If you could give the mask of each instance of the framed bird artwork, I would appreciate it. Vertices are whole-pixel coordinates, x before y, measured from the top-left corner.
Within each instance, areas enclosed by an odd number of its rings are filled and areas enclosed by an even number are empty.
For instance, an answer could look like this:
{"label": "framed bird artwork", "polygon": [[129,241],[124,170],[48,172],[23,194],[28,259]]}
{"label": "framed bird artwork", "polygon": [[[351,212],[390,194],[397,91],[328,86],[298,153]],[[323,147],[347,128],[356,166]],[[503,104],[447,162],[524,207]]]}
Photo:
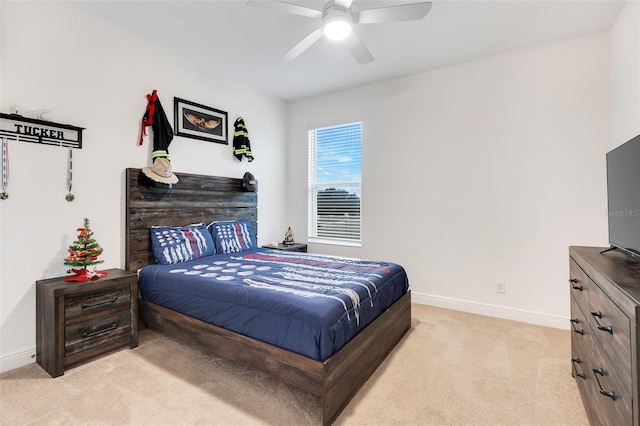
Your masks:
{"label": "framed bird artwork", "polygon": [[176,136],[181,136],[224,144],[228,144],[227,120],[228,116],[227,112],[179,98],[174,97],[174,110],[175,132]]}

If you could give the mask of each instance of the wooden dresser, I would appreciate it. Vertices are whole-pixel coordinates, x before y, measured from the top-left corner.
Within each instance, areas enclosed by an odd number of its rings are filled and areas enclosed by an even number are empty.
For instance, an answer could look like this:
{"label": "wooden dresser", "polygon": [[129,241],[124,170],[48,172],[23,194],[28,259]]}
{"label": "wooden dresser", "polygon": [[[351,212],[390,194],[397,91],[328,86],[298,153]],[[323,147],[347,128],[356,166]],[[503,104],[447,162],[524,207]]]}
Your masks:
{"label": "wooden dresser", "polygon": [[638,346],[640,309],[640,260],[618,251],[611,251],[601,254],[605,248],[587,247],[570,247],[570,273],[572,348],[571,360],[573,376],[577,383],[591,425],[640,425],[639,396]]}
{"label": "wooden dresser", "polygon": [[64,374],[65,367],[92,359],[99,355],[129,344],[131,349],[138,345],[137,309],[137,300],[138,290],[136,273],[115,269],[109,269],[106,276],[95,281],[77,282],[66,282],[62,277],[36,281],[36,360],[53,378]]}

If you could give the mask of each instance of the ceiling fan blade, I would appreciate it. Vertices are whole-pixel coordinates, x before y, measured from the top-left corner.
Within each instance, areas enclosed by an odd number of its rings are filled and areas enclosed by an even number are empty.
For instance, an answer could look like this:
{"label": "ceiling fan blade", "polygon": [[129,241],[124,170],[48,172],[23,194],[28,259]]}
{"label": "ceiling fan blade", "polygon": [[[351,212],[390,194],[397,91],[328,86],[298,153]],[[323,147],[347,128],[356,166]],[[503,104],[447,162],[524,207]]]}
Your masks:
{"label": "ceiling fan blade", "polygon": [[369,23],[380,23],[401,21],[414,20],[418,20],[424,18],[428,13],[432,6],[432,2],[423,2],[421,3],[417,3],[391,6],[379,8],[362,10],[352,14],[354,22],[366,24]]}
{"label": "ceiling fan blade", "polygon": [[271,1],[259,0],[248,0],[247,5],[259,8],[273,10],[296,15],[314,18],[321,17],[322,15],[322,11],[298,5],[275,0]]}
{"label": "ceiling fan blade", "polygon": [[335,0],[335,4],[342,6],[346,9],[349,9],[353,1],[354,0]]}
{"label": "ceiling fan blade", "polygon": [[307,36],[301,41],[288,51],[284,56],[285,59],[289,61],[293,60],[314,44],[316,42],[323,36],[323,28],[319,28]]}
{"label": "ceiling fan blade", "polygon": [[349,37],[345,40],[345,43],[351,52],[353,56],[359,64],[365,64],[373,61],[374,59],[372,55],[366,46],[356,34],[355,32],[352,32]]}

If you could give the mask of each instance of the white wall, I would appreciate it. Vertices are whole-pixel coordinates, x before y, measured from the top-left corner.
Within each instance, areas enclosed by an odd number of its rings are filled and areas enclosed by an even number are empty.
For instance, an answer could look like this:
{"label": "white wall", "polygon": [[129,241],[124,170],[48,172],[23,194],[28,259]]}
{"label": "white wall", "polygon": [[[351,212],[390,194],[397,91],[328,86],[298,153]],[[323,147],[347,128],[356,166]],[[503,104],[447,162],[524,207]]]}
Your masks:
{"label": "white wall", "polygon": [[612,93],[612,149],[640,134],[640,2],[634,1],[626,1],[611,31],[611,57],[612,77],[611,81]]}
{"label": "white wall", "polygon": [[141,119],[147,103],[145,95],[156,88],[169,119],[173,122],[173,96],[211,106],[228,112],[230,133],[236,117],[242,115],[247,123],[256,160],[251,163],[237,161],[232,155],[231,146],[175,137],[170,147],[173,171],[239,177],[249,169],[259,180],[259,241],[265,242],[278,240],[286,228],[285,158],[286,106],[281,101],[210,73],[187,59],[94,18],[62,2],[4,2],[0,3],[2,39],[0,110],[8,113],[10,105],[19,104],[23,109],[44,108],[53,110],[55,121],[85,127],[83,149],[74,151],[73,190],[77,200],[65,202],[67,149],[29,143],[10,143],[10,199],[0,202],[1,259],[0,264],[0,368],[4,371],[35,360],[29,358],[35,351],[35,280],[67,274],[63,261],[84,217],[89,217],[97,241],[104,249],[101,268],[124,267],[124,168],[150,165],[152,142],[147,136],[143,146],[137,145]]}
{"label": "white wall", "polygon": [[[569,297],[568,286],[568,245],[607,245],[605,170],[604,158],[610,140],[610,106],[609,33],[598,34],[512,53],[295,102],[289,105],[288,141],[289,145],[289,219],[300,240],[306,227],[306,134],[308,127],[345,118],[361,117],[363,121],[363,240],[361,249],[311,244],[310,251],[389,260],[402,264],[408,271],[414,301],[553,326],[568,327]],[[506,294],[495,293],[498,280],[506,281]]]}

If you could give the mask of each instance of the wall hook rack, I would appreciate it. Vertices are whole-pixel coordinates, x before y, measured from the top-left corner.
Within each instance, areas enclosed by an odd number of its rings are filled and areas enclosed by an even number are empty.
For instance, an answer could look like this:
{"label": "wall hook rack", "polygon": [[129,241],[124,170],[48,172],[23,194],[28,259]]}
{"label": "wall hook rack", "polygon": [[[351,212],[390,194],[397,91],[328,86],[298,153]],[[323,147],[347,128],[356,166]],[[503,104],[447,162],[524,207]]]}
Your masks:
{"label": "wall hook rack", "polygon": [[65,124],[61,124],[43,120],[29,118],[14,114],[8,114],[0,113],[0,137],[5,136],[8,140],[37,143],[70,148],[82,149],[82,132],[85,128]]}

